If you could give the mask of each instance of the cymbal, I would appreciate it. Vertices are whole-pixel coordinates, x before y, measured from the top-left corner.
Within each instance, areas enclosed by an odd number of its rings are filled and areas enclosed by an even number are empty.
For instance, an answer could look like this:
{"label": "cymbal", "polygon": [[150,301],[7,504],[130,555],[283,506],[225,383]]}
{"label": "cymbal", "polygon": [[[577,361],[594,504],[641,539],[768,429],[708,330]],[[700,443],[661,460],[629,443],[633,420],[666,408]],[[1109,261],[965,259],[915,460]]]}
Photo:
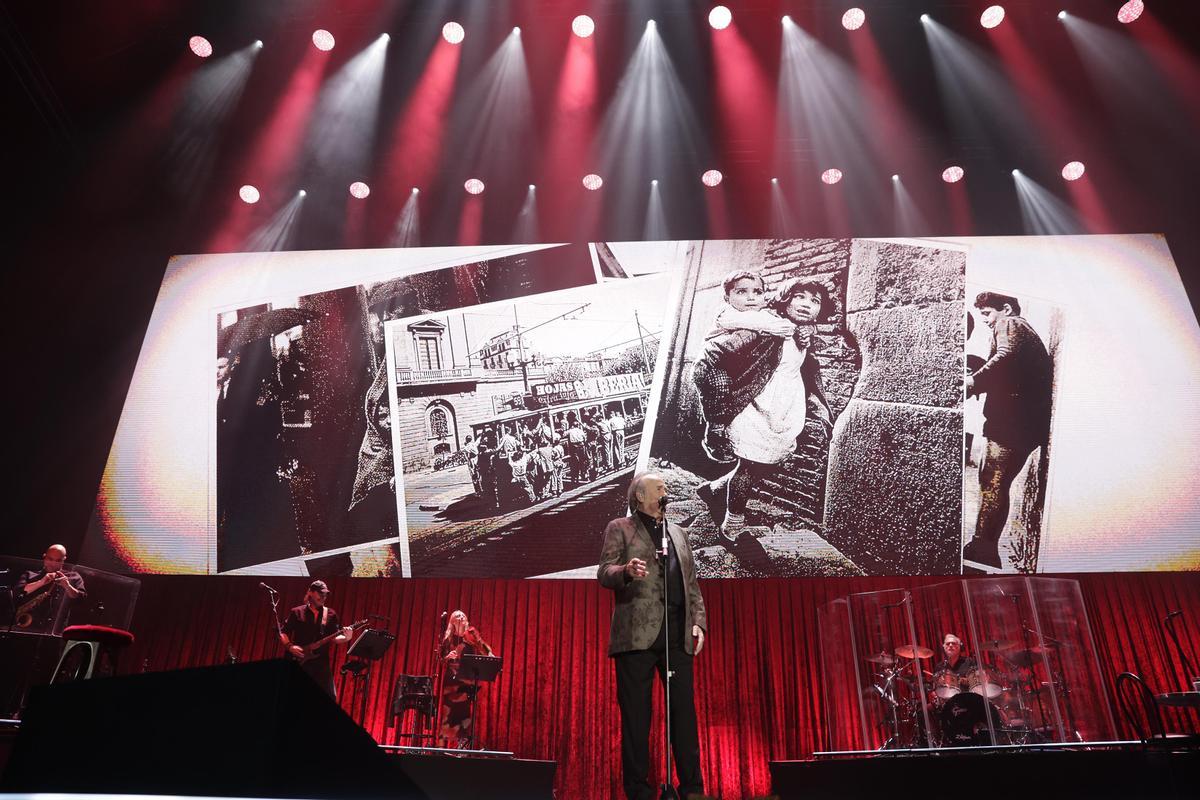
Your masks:
{"label": "cymbal", "polygon": [[881,651],[880,653],[870,656],[865,659],[868,662],[881,665],[891,665],[896,663],[896,658],[884,651]]}
{"label": "cymbal", "polygon": [[[1046,640],[1042,645],[1034,645],[1028,648],[1030,652],[1039,654],[1045,652],[1049,652],[1057,649],[1057,645]],[[1022,651],[1027,649],[1020,645],[1016,645],[1010,650]]]}
{"label": "cymbal", "polygon": [[981,642],[979,649],[989,651],[1005,651],[1020,647],[1019,643],[1013,640],[1007,640],[994,639]]}
{"label": "cymbal", "polygon": [[929,648],[918,645],[905,645],[895,648],[894,652],[898,657],[912,659],[916,658],[923,659],[927,659],[933,657],[933,651]]}

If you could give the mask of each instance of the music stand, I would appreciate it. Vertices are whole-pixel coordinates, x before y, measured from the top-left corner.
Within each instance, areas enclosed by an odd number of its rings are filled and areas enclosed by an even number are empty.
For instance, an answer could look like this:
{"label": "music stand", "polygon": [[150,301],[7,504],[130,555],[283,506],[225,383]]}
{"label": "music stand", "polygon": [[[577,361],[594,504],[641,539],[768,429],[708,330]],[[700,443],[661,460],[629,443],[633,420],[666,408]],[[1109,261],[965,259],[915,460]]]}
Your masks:
{"label": "music stand", "polygon": [[363,684],[359,687],[361,693],[359,719],[359,725],[365,727],[366,702],[369,695],[370,673],[370,665],[382,657],[395,640],[395,636],[383,630],[367,628],[350,646],[347,651],[347,659],[342,668],[342,673],[351,672]]}
{"label": "music stand", "polygon": [[471,749],[481,749],[478,745],[474,732],[477,728],[475,712],[478,692],[481,687],[477,684],[494,681],[502,670],[503,658],[496,656],[465,654],[461,656],[455,678],[458,682],[472,681],[476,684],[470,694],[472,726],[470,736]]}

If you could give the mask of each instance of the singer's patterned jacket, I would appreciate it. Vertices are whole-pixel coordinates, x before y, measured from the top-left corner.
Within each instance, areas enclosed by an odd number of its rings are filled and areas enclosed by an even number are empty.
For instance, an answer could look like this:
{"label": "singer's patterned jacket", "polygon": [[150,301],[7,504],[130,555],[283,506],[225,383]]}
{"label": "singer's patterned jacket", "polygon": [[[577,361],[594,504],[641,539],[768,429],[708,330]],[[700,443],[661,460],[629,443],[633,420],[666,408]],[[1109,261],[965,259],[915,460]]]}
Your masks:
{"label": "singer's patterned jacket", "polygon": [[[656,545],[649,533],[636,515],[613,520],[606,526],[597,576],[600,584],[615,591],[616,603],[612,617],[608,652],[610,656],[629,651],[649,649],[657,637],[663,621],[662,584],[663,578],[659,569],[654,568]],[[686,534],[678,525],[668,522],[667,528],[677,552],[685,588],[686,622],[683,639],[686,653],[694,654],[694,641],[689,632],[695,624],[707,631],[706,611],[696,575],[692,551]],[[622,568],[632,558],[642,559],[649,567],[647,576],[639,580],[627,579]]]}

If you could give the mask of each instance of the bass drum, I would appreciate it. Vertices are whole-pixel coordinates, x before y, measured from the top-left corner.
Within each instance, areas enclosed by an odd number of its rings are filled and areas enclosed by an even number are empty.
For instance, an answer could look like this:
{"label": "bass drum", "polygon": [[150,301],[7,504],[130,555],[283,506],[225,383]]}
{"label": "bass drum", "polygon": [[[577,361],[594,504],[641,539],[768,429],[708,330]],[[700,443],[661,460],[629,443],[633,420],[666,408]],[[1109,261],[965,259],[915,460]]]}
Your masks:
{"label": "bass drum", "polygon": [[[946,701],[939,712],[940,738],[942,747],[986,746],[1001,743],[1001,733],[1005,724],[1000,711],[996,706],[987,702],[981,695],[965,692],[953,696]],[[989,710],[992,728],[996,731],[996,740],[989,734],[988,721]]]}

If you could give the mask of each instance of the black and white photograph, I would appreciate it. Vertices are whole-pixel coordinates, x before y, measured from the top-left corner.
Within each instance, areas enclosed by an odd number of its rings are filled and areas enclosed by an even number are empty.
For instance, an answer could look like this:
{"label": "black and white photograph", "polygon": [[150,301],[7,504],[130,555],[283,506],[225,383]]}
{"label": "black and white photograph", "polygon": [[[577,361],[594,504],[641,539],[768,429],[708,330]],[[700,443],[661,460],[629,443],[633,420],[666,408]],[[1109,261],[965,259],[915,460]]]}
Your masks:
{"label": "black and white photograph", "polygon": [[670,339],[658,419],[649,450],[649,466],[663,474],[671,490],[671,517],[689,530],[701,575],[709,577],[950,573],[959,569],[962,314],[965,255],[960,248],[928,242],[827,239],[695,242],[685,266],[679,318]]}
{"label": "black and white photograph", "polygon": [[1036,297],[1013,295],[1000,290],[968,285],[966,380],[967,400],[964,407],[964,457],[963,558],[964,572],[1037,572],[1051,460],[1055,369],[1063,343],[1065,316],[1062,309]]}
{"label": "black and white photograph", "polygon": [[672,278],[652,276],[387,323],[386,332],[394,397],[391,432],[398,451],[396,483],[403,486],[404,539],[411,576],[575,577],[594,567],[600,549],[593,532],[623,508],[625,489],[637,460]]}
{"label": "black and white photograph", "polygon": [[584,245],[548,248],[292,298],[280,298],[218,314],[216,485],[218,571],[226,572],[299,558],[308,575],[399,575],[401,570],[386,372],[383,327],[389,319],[594,281],[589,256]]}

